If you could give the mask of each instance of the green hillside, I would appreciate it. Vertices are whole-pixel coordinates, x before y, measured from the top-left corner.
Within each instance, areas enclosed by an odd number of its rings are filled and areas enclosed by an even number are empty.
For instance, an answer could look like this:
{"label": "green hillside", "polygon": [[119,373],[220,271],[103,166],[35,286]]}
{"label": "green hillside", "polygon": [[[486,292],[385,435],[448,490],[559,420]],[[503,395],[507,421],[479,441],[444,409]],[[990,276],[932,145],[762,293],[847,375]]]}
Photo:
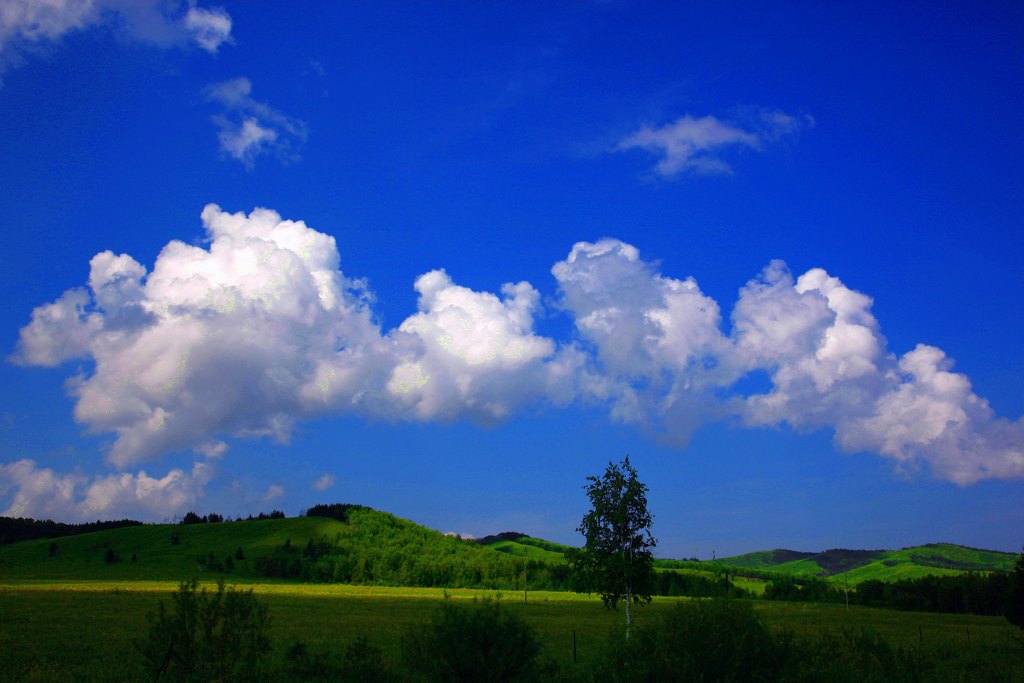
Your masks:
{"label": "green hillside", "polygon": [[720,564],[741,568],[753,568],[793,576],[818,576],[847,581],[852,584],[871,579],[889,581],[933,575],[953,575],[971,572],[1010,571],[1017,555],[1010,553],[970,548],[952,544],[928,544],[897,550],[861,550],[833,549],[818,553],[804,553],[786,550],[763,551],[722,559]]}
{"label": "green hillside", "polygon": [[553,562],[560,562],[564,560],[564,555],[571,547],[513,532],[504,532],[504,533],[492,536],[488,536],[477,540],[478,543],[488,548],[520,558],[524,557],[528,559]]}
{"label": "green hillside", "polygon": [[[190,576],[229,576],[232,581],[279,579],[362,584],[493,588],[502,589],[520,586],[523,559],[435,531],[383,512],[362,508],[349,511],[346,522],[324,517],[306,517],[180,525],[143,525],[54,539],[25,541],[0,547],[0,580],[176,580]],[[532,587],[562,589],[566,572],[562,566],[549,568],[550,563],[528,558]]]}
{"label": "green hillside", "polygon": [[[307,538],[333,537],[346,525],[332,519],[313,517],[185,525],[158,524],[129,527],[60,538],[25,541],[0,547],[0,579],[52,579],[173,580],[203,573],[199,557],[206,559],[211,554],[222,563],[228,554],[232,555],[237,577],[254,576],[251,565],[253,558],[268,555],[288,540],[305,543]],[[104,560],[111,549],[117,559],[113,563]],[[240,547],[244,559],[233,559]],[[55,544],[56,552],[51,556],[48,549]]]}
{"label": "green hillside", "polygon": [[777,550],[759,551],[736,556],[725,558],[720,562],[733,567],[745,567],[757,569],[772,569],[782,564],[804,560],[815,555],[816,553],[795,551],[784,549],[775,549]]}
{"label": "green hillside", "polygon": [[[512,589],[521,585],[524,561],[533,588],[558,590],[568,588],[568,570],[563,557],[570,547],[510,531],[474,541],[450,537],[390,514],[356,506],[336,506],[348,510],[337,519],[320,516],[177,525],[156,524],[116,528],[53,539],[28,540],[0,546],[0,580],[176,580],[190,576],[229,576],[232,581],[292,580],[359,584]],[[751,584],[745,588],[759,594],[771,576],[822,577],[855,585],[869,579],[888,580],[1011,569],[1016,555],[947,544],[931,544],[898,550],[831,550],[815,553],[779,549],[745,554],[712,562],[655,559],[655,568],[661,572],[675,570],[690,577],[714,580],[728,569],[733,580]]]}

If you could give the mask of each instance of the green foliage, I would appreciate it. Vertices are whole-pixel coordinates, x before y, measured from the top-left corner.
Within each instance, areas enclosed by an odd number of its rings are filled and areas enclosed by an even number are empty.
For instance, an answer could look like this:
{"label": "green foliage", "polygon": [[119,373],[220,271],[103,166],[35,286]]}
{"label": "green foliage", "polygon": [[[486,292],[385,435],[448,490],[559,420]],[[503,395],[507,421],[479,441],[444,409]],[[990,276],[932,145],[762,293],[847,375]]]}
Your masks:
{"label": "green foliage", "polygon": [[1005,614],[1012,609],[1012,574],[994,572],[989,574],[965,574],[945,576],[929,576],[890,582],[873,580],[860,582],[851,594],[851,602],[876,607],[903,610],[956,613],[969,613],[991,615]]}
{"label": "green foliage", "polygon": [[358,635],[346,645],[340,654],[333,652],[311,652],[303,641],[294,642],[287,650],[279,679],[311,683],[321,681],[335,683],[389,683],[400,679],[385,659],[382,650],[371,642],[365,635]]}
{"label": "green foliage", "polygon": [[972,676],[966,669],[948,671],[944,662],[930,661],[918,652],[896,647],[873,631],[846,627],[838,631],[828,630],[813,637],[797,637],[786,631],[772,631],[746,601],[716,599],[678,604],[656,623],[637,629],[633,638],[626,641],[614,636],[609,641],[605,658],[594,673],[594,680],[629,683],[643,681],[764,682],[780,680],[802,682],[820,681],[857,683],[868,682],[951,680],[985,680]]}
{"label": "green foliage", "polygon": [[[347,522],[343,524],[320,517],[300,518],[307,523],[320,523],[334,532],[310,537],[301,545],[287,540],[267,553],[251,559],[252,571],[261,576],[302,580],[310,582],[458,588],[471,587],[511,590],[522,587],[523,558],[504,554],[472,542],[450,537],[388,514],[357,506],[346,506]],[[530,559],[527,563],[530,590],[548,590],[568,587],[568,568],[560,556],[554,561]]]}
{"label": "green foliage", "polygon": [[579,592],[598,592],[607,608],[616,608],[620,601],[625,601],[627,635],[631,620],[630,605],[649,603],[654,589],[654,575],[652,550],[657,543],[651,534],[652,517],[647,508],[647,486],[641,483],[627,456],[619,465],[610,462],[601,478],[591,476],[584,488],[592,506],[584,516],[577,530],[584,535],[586,542],[583,548],[568,554]]}
{"label": "green foliage", "polygon": [[405,636],[405,662],[408,667],[423,676],[425,680],[476,683],[527,681],[538,680],[541,670],[538,660],[541,646],[532,628],[516,615],[496,602],[488,601],[471,605],[458,605],[446,599],[433,616],[428,627],[410,629]]}
{"label": "green foliage", "polygon": [[763,621],[747,602],[726,599],[696,601],[678,604],[653,626],[638,628],[630,639],[624,641],[613,633],[607,648],[607,655],[599,678],[608,681],[771,681],[778,680],[783,661],[782,652]]}
{"label": "green foliage", "polygon": [[78,524],[70,524],[45,520],[37,520],[30,518],[17,518],[0,516],[0,545],[36,539],[64,537],[110,530],[131,526],[140,526],[142,522],[128,519],[90,522]]}
{"label": "green foliage", "polygon": [[844,599],[844,593],[821,578],[805,578],[799,582],[791,576],[780,575],[773,578],[767,585],[765,589],[764,598],[772,600],[806,601],[815,602],[838,602]]}
{"label": "green foliage", "polygon": [[147,672],[155,679],[179,681],[250,680],[257,677],[264,658],[271,646],[267,631],[269,623],[266,607],[258,603],[251,590],[226,589],[223,581],[218,582],[216,592],[211,594],[205,590],[197,591],[197,581],[181,581],[178,591],[171,596],[171,611],[160,601],[156,615],[148,615],[149,628],[146,640],[136,644],[143,658]]}
{"label": "green foliage", "polygon": [[664,596],[717,597],[731,596],[736,597],[752,597],[750,592],[734,584],[724,573],[720,576],[708,573],[687,572],[674,570],[659,570],[654,573],[654,594]]}
{"label": "green foliage", "polygon": [[206,517],[201,517],[193,511],[188,511],[181,520],[181,524],[186,525],[205,523],[208,521]]}
{"label": "green foliage", "polygon": [[1013,570],[1008,576],[1007,599],[1004,608],[1004,615],[1009,622],[1024,629],[1024,549],[1016,560]]}
{"label": "green foliage", "polygon": [[362,505],[337,503],[335,504],[320,504],[312,506],[305,512],[305,516],[315,517],[315,516],[331,518],[343,522],[347,522],[349,513],[358,510],[370,510],[372,509]]}

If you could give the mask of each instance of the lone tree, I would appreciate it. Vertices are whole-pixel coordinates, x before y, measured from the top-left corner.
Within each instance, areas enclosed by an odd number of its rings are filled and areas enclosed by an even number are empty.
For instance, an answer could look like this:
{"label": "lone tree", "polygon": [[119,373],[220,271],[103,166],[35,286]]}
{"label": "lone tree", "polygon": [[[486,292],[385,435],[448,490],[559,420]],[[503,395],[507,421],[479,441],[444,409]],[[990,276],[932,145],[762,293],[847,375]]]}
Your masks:
{"label": "lone tree", "polygon": [[597,592],[608,609],[617,609],[619,601],[624,601],[626,608],[626,637],[630,633],[632,604],[649,604],[654,586],[654,575],[652,551],[657,542],[651,534],[652,516],[647,509],[647,486],[638,480],[636,470],[631,466],[628,455],[620,464],[610,463],[601,479],[590,475],[584,488],[591,503],[591,510],[585,514],[577,530],[586,537],[584,548],[570,553],[569,562],[572,567],[578,592]]}

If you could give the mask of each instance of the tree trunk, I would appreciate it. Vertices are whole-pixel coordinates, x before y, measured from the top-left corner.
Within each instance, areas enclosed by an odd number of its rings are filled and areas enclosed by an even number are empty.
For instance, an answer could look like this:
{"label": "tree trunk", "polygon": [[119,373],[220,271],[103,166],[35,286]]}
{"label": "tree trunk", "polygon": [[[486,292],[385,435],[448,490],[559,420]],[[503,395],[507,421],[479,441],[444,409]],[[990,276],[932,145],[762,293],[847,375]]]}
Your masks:
{"label": "tree trunk", "polygon": [[626,639],[628,640],[630,635],[631,623],[631,588],[627,583],[626,598]]}

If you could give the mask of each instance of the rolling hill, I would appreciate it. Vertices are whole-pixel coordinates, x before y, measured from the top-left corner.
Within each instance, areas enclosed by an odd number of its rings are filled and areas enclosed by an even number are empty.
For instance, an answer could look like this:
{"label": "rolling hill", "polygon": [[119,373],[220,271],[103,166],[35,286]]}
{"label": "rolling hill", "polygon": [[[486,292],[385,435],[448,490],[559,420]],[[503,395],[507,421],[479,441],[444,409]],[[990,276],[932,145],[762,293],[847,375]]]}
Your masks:
{"label": "rolling hill", "polygon": [[751,553],[720,559],[720,563],[727,566],[756,569],[795,576],[817,576],[837,579],[845,573],[844,580],[854,583],[870,579],[893,580],[933,575],[950,575],[973,572],[1009,571],[1018,555],[1010,553],[972,548],[948,543],[936,543],[894,550],[864,550],[832,549],[817,553],[802,552],[783,549]]}
{"label": "rolling hill", "polygon": [[[345,510],[339,519],[317,516],[195,524],[149,524],[108,529],[64,537],[22,541],[0,546],[0,580],[173,580],[205,574],[230,576],[233,581],[293,580],[393,585],[514,588],[520,586],[525,561],[533,588],[563,589],[568,586],[565,554],[571,547],[511,531],[471,541],[449,536],[395,516],[359,506],[333,506]],[[948,544],[932,544],[894,550],[857,550],[835,549],[817,553],[778,549],[745,554],[710,562],[656,559],[655,569],[713,577],[728,569],[762,582],[760,590],[773,575],[816,576],[852,584],[871,579],[888,580],[1011,569],[1017,555]]]}

